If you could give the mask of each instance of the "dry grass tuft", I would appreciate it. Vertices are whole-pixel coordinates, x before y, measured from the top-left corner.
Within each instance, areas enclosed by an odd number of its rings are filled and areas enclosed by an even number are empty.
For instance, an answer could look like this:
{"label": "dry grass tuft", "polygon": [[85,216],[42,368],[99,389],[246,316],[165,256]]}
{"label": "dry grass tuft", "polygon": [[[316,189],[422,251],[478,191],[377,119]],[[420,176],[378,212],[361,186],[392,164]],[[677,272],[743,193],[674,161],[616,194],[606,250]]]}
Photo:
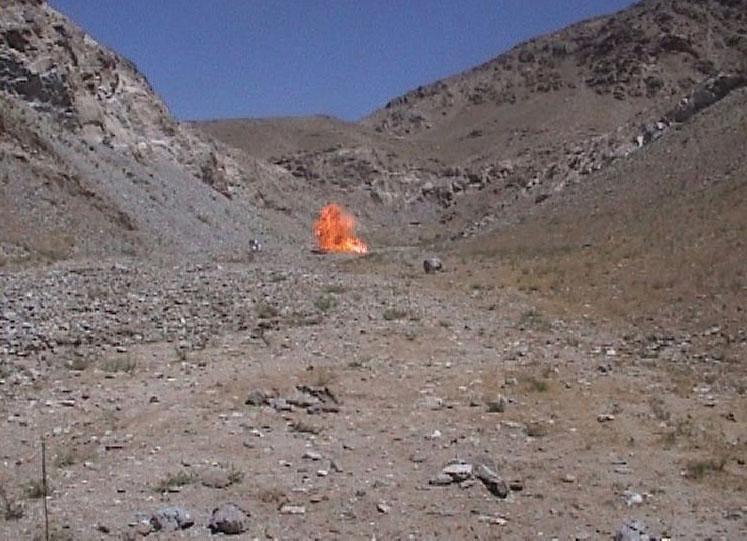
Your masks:
{"label": "dry grass tuft", "polygon": [[197,475],[185,470],[176,473],[170,474],[163,478],[156,484],[155,489],[158,492],[167,492],[171,489],[188,485],[193,483],[197,480]]}
{"label": "dry grass tuft", "polygon": [[111,373],[123,373],[132,374],[135,372],[137,365],[137,361],[133,356],[128,355],[106,359],[101,364],[101,369],[106,372]]}

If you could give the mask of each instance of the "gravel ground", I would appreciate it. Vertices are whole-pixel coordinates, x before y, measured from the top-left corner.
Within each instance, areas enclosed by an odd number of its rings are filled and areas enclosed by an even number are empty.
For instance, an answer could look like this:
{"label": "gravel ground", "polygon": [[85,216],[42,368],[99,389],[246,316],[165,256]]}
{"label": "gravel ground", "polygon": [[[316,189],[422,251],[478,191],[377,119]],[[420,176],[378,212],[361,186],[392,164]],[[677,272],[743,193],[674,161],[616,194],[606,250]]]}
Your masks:
{"label": "gravel ground", "polygon": [[26,539],[43,534],[43,511],[40,496],[41,440],[46,441],[50,526],[55,539],[136,538],[177,527],[166,538],[206,538],[215,527],[238,532],[237,538],[319,539],[383,538],[610,538],[642,523],[648,535],[685,539],[737,539],[747,533],[747,509],[744,505],[746,401],[738,371],[707,354],[725,339],[718,328],[696,335],[647,335],[585,319],[560,319],[514,289],[476,287],[471,277],[475,269],[447,256],[442,273],[423,274],[421,251],[403,248],[363,256],[259,253],[251,263],[157,266],[125,261],[71,264],[3,274],[2,397],[4,539]]}

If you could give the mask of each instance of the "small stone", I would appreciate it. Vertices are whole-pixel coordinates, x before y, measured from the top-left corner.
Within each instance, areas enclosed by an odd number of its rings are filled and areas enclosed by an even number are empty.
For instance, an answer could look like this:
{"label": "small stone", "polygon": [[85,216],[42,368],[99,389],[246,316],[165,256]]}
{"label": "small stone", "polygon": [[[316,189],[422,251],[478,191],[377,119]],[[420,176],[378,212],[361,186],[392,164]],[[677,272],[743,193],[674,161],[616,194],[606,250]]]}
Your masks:
{"label": "small stone", "polygon": [[194,523],[194,521],[189,513],[184,508],[177,506],[172,507],[167,507],[160,510],[156,511],[151,515],[149,523],[151,528],[155,531],[174,531],[191,527]]}
{"label": "small stone", "polygon": [[303,515],[306,511],[305,506],[299,505],[283,504],[279,510],[281,514],[294,515]]}
{"label": "small stone", "polygon": [[632,520],[622,525],[618,530],[613,537],[614,541],[649,541],[650,537],[646,533],[646,528],[644,524],[637,520]]}
{"label": "small stone", "polygon": [[293,407],[285,398],[275,398],[271,399],[268,399],[267,403],[277,411],[292,411]]}
{"label": "small stone", "polygon": [[473,468],[472,464],[464,463],[461,462],[448,465],[442,469],[442,473],[450,476],[454,482],[460,482],[472,477],[473,472]]}
{"label": "small stone", "polygon": [[429,485],[436,486],[444,486],[452,484],[454,480],[451,475],[446,474],[442,472],[435,477],[429,480]]}
{"label": "small stone", "polygon": [[599,414],[597,417],[597,421],[601,423],[607,422],[615,420],[615,416],[612,414],[606,413],[608,414]]}
{"label": "small stone", "polygon": [[377,505],[377,509],[380,513],[384,514],[388,514],[391,510],[390,506],[384,502],[379,502]]}
{"label": "small stone", "polygon": [[133,528],[135,533],[140,536],[144,537],[149,535],[154,529],[150,522],[146,520],[147,521],[137,523]]}
{"label": "small stone", "polygon": [[246,405],[259,406],[263,405],[266,401],[267,397],[263,391],[259,390],[252,390],[249,394],[245,402]]}
{"label": "small stone", "polygon": [[494,461],[488,457],[481,456],[473,459],[474,471],[474,476],[482,482],[491,494],[500,498],[506,498],[509,492],[508,487],[505,482],[498,474]]}
{"label": "small stone", "polygon": [[496,525],[500,525],[500,526],[504,525],[508,522],[507,519],[501,517],[488,515],[478,515],[478,521],[481,522]]}
{"label": "small stone", "polygon": [[436,410],[441,410],[444,406],[444,402],[441,398],[433,396],[427,396],[420,400],[420,405],[425,409]]}
{"label": "small stone", "polygon": [[522,491],[524,487],[523,481],[520,479],[516,479],[509,482],[509,487],[511,491]]}
{"label": "small stone", "polygon": [[644,500],[643,496],[641,494],[631,491],[625,491],[626,502],[628,506],[642,504]]}
{"label": "small stone", "polygon": [[229,535],[233,535],[243,533],[248,527],[248,514],[238,506],[232,503],[226,503],[216,508],[212,512],[208,526],[212,533],[223,533]]}
{"label": "small stone", "polygon": [[576,477],[570,474],[565,474],[561,479],[563,482],[571,484],[576,482]]}
{"label": "small stone", "polygon": [[318,461],[322,459],[323,458],[322,454],[316,451],[310,450],[308,450],[304,453],[303,458],[312,460],[313,461]]}
{"label": "small stone", "polygon": [[443,266],[442,262],[439,258],[435,257],[431,257],[423,261],[424,272],[428,274],[437,272],[442,270]]}

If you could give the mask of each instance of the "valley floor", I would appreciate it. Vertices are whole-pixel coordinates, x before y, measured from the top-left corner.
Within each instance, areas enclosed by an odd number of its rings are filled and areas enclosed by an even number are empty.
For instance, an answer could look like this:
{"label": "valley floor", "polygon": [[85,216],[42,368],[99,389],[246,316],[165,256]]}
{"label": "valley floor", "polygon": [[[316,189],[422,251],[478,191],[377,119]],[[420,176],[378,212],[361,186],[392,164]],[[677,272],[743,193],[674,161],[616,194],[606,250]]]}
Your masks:
{"label": "valley floor", "polygon": [[[2,273],[2,475],[4,539],[43,538],[40,439],[45,440],[52,539],[162,538],[206,538],[212,509],[231,501],[248,513],[241,538],[318,539],[609,539],[623,526],[641,522],[649,535],[686,539],[735,539],[747,536],[747,396],[745,392],[745,335],[732,336],[717,327],[689,333],[653,331],[582,316],[559,316],[534,295],[500,284],[501,262],[443,253],[444,272],[423,274],[424,251],[412,248],[354,256],[300,254],[292,261],[267,251],[249,263],[151,267],[126,261],[67,265]],[[473,465],[492,461],[508,490],[507,498],[496,496],[476,477],[449,478],[442,470],[454,459]],[[154,511],[179,505],[195,520],[191,527],[162,536],[148,524]]]}

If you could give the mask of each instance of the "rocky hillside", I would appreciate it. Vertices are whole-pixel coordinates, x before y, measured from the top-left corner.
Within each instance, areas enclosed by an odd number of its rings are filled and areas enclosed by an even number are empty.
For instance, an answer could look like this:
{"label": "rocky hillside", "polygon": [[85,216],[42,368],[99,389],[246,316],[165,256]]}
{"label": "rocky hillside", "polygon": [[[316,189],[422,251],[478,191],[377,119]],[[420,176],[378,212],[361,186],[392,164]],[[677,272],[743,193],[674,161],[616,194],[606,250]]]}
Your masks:
{"label": "rocky hillside", "polygon": [[250,152],[261,152],[260,136],[284,126],[284,139],[270,159],[296,177],[310,183],[344,187],[348,198],[373,217],[378,212],[395,211],[401,228],[416,222],[420,238],[471,235],[499,214],[518,220],[527,204],[552,205],[552,197],[572,186],[590,182],[598,172],[632,155],[673,128],[687,124],[697,114],[746,84],[747,56],[747,4],[739,1],[649,0],[615,14],[576,24],[553,34],[533,39],[474,69],[416,89],[391,101],[384,109],[374,112],[357,126],[330,129],[330,119],[298,119],[295,128],[285,120],[215,122],[199,126],[229,144]]}
{"label": "rocky hillside", "polygon": [[476,68],[416,89],[389,102],[384,109],[375,112],[363,122],[379,130],[402,135],[411,135],[448,126],[471,109],[486,105],[493,109],[530,102],[535,95],[559,93],[567,89],[585,90],[622,102],[632,102],[628,107],[614,106],[620,113],[657,105],[691,90],[696,83],[720,73],[744,70],[747,51],[747,16],[745,3],[739,0],[646,0],[616,14],[579,23],[552,34],[528,41]]}
{"label": "rocky hillside", "polygon": [[311,215],[314,206],[288,194],[295,192],[294,178],[276,166],[247,157],[174,120],[146,80],[132,63],[102,46],[75,25],[41,1],[3,1],[0,59],[0,91],[2,95],[0,148],[2,152],[1,245],[3,262],[42,260],[106,254],[146,254],[211,253],[243,258],[252,239],[261,236],[299,243],[307,234],[308,216],[301,221],[289,217],[292,209],[304,208]]}
{"label": "rocky hillside", "polygon": [[650,0],[610,16],[587,21],[519,45],[482,66],[409,92],[355,125],[330,118],[237,120],[189,124],[176,122],[135,65],[104,47],[41,1],[6,1],[3,11],[0,77],[3,165],[2,258],[17,261],[115,253],[136,254],[218,253],[242,258],[253,238],[262,237],[279,246],[310,244],[309,224],[320,205],[334,198],[355,209],[365,235],[377,246],[470,235],[519,218],[534,205],[551,208],[556,196],[570,187],[589,183],[601,171],[630,156],[745,85],[747,4],[739,1]]}

